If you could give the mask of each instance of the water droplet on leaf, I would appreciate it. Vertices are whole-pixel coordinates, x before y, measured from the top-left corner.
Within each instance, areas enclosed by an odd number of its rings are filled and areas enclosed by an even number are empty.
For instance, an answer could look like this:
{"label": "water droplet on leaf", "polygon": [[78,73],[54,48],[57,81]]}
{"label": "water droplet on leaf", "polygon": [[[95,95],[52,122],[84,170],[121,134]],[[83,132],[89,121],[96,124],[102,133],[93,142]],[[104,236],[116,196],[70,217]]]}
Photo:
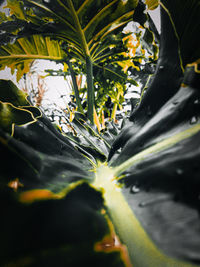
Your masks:
{"label": "water droplet on leaf", "polygon": [[176,168],[176,172],[178,175],[182,175],[183,174],[183,170],[179,168],[177,170]]}
{"label": "water droplet on leaf", "polygon": [[140,188],[138,186],[134,185],[133,187],[132,185],[131,192],[131,193],[135,193],[133,194],[140,192]]}
{"label": "water droplet on leaf", "polygon": [[194,116],[193,116],[190,121],[190,124],[196,124],[197,122],[197,118]]}
{"label": "water droplet on leaf", "polygon": [[176,100],[172,102],[174,103],[172,104],[176,105],[180,102],[177,100]]}

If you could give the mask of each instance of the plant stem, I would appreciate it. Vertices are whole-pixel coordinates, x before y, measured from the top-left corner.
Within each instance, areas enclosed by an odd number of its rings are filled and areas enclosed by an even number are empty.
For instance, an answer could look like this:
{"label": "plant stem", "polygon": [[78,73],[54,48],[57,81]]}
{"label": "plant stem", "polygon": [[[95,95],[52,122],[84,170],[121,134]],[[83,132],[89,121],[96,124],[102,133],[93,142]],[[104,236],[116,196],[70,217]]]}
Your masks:
{"label": "plant stem", "polygon": [[112,111],[111,118],[114,122],[115,120],[115,118],[117,109],[118,103],[120,96],[120,94],[122,93],[118,92],[117,97],[117,101],[115,101]]}
{"label": "plant stem", "polygon": [[91,122],[93,125],[94,121],[94,95],[93,78],[93,65],[90,57],[88,56],[86,56],[86,67],[87,85],[87,93],[88,111],[88,118]]}
{"label": "plant stem", "polygon": [[69,68],[72,80],[73,88],[75,96],[78,109],[79,112],[84,113],[83,110],[81,103],[81,100],[79,96],[79,92],[77,83],[75,74],[71,64],[70,60],[66,60],[68,61],[66,62]]}

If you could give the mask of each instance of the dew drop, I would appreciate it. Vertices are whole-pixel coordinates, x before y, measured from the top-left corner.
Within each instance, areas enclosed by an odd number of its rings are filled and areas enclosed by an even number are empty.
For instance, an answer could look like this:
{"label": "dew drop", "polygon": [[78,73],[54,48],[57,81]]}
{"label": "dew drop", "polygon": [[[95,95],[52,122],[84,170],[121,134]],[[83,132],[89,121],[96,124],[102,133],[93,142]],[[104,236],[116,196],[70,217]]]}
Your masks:
{"label": "dew drop", "polygon": [[179,102],[180,101],[176,100],[173,102],[173,105],[177,105]]}
{"label": "dew drop", "polygon": [[163,70],[164,68],[163,64],[162,66],[161,64],[159,67],[160,70]]}
{"label": "dew drop", "polygon": [[183,174],[183,170],[179,168],[177,170],[176,168],[176,172],[178,175],[182,175]]}
{"label": "dew drop", "polygon": [[43,0],[43,2],[48,3],[50,3],[50,0]]}
{"label": "dew drop", "polygon": [[140,188],[135,185],[133,187],[132,185],[131,192],[131,193],[135,193],[133,194],[140,192]]}
{"label": "dew drop", "polygon": [[195,105],[199,104],[199,99],[196,99],[194,102]]}
{"label": "dew drop", "polygon": [[190,121],[190,124],[196,124],[197,122],[197,118],[194,116],[193,116]]}

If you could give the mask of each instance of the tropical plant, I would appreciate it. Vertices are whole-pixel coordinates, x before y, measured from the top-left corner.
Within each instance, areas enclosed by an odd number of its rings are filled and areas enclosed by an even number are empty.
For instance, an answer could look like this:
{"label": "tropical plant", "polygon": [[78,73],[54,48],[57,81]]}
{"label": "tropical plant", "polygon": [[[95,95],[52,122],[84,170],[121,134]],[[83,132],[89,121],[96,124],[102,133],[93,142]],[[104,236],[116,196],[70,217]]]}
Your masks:
{"label": "tropical plant", "polygon": [[[200,105],[198,64],[200,56],[198,39],[200,6],[198,0],[173,1],[169,0],[155,1],[146,1],[150,9],[159,4],[161,8],[161,41],[159,59],[155,75],[139,106],[134,110],[126,127],[117,137],[110,150],[110,146],[117,133],[113,127],[103,134],[97,132],[92,124],[79,112],[72,123],[76,126],[77,136],[61,134],[38,108],[31,106],[25,94],[10,81],[0,80],[0,143],[3,160],[0,173],[1,183],[0,190],[2,218],[1,223],[1,266],[8,266],[94,266],[179,267],[200,266],[199,251],[200,238],[199,227],[199,197],[200,193],[199,166]],[[91,1],[85,0],[82,7],[88,7]],[[42,14],[38,13],[34,21],[41,20]],[[121,1],[128,5],[132,1]],[[25,1],[33,4],[35,1]],[[69,5],[73,1],[66,1]],[[97,1],[97,6],[102,1]]]}
{"label": "tropical plant", "polygon": [[[93,124],[94,118],[94,97],[93,74],[93,65],[103,69],[103,66],[98,64],[111,56],[124,52],[122,44],[116,36],[129,21],[131,21],[134,10],[137,4],[137,0],[125,1],[100,1],[95,3],[84,1],[76,1],[76,3],[70,0],[65,2],[59,1],[26,1],[7,0],[7,7],[11,9],[11,14],[16,18],[5,19],[5,15],[2,16],[4,20],[3,29],[9,31],[11,35],[2,34],[4,42],[10,40],[13,42],[17,39],[23,41],[23,45],[21,48],[26,56],[30,54],[35,54],[31,49],[31,53],[25,49],[28,47],[27,39],[21,38],[22,37],[42,34],[44,39],[44,36],[53,37],[59,42],[62,42],[62,46],[66,53],[65,60],[71,73],[76,99],[79,111],[83,112],[80,101],[78,90],[71,60],[72,58],[85,63],[86,68],[88,104],[88,117]],[[56,60],[61,56],[60,51],[56,49]],[[43,46],[41,50],[36,53],[44,55]],[[114,75],[115,72],[104,66],[104,70],[111,71]],[[11,57],[18,60],[18,56],[16,54]],[[49,46],[47,45],[47,51]]]}

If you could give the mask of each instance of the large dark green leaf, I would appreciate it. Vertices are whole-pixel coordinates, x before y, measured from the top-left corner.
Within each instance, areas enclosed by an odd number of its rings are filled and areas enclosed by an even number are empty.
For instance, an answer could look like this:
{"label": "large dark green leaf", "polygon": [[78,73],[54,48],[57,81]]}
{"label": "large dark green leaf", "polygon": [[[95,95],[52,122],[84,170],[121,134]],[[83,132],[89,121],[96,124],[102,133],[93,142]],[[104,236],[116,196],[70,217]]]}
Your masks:
{"label": "large dark green leaf", "polygon": [[[199,212],[200,178],[199,160],[200,156],[199,152],[200,128],[199,120],[200,112],[199,101],[200,97],[199,88],[199,76],[198,67],[186,68],[187,64],[198,60],[200,54],[196,46],[200,41],[194,25],[199,25],[199,1],[184,1],[184,5],[181,1],[162,1],[161,13],[162,27],[160,57],[155,76],[140,106],[132,115],[130,124],[121,134],[114,145],[114,151],[123,146],[120,156],[114,156],[110,163],[112,167],[112,175],[122,175],[120,179],[128,188],[122,190],[136,218],[135,227],[138,221],[147,234],[151,241],[148,246],[142,233],[133,235],[132,239],[139,240],[134,246],[136,253],[135,266],[185,266],[186,263],[181,262],[171,263],[171,257],[199,266],[200,262],[199,254],[200,244]],[[152,241],[159,251],[169,256],[168,260],[163,258],[159,263],[160,254],[154,254],[155,250],[151,247]],[[143,242],[143,252],[140,247]],[[185,74],[181,74],[183,67]]]}
{"label": "large dark green leaf", "polygon": [[[54,191],[58,191],[63,188],[67,188],[67,181],[69,178],[69,183],[83,178],[91,180],[93,175],[87,172],[91,167],[91,165],[86,158],[79,153],[51,124],[44,114],[41,118],[41,113],[37,108],[30,106],[23,93],[18,90],[16,86],[9,81],[2,80],[0,84],[1,86],[1,100],[7,102],[1,102],[2,107],[0,112],[1,120],[1,128],[5,131],[1,133],[1,145],[4,152],[5,150],[4,157],[5,163],[2,168],[2,172],[10,179],[14,177],[20,177],[21,182],[24,184],[23,190],[30,188],[34,189],[34,183],[37,188],[49,188]],[[22,169],[16,167],[21,164],[25,167]],[[11,126],[13,139],[9,135]],[[69,158],[73,156],[74,162]],[[29,179],[27,182],[27,176],[28,175]],[[13,168],[9,168],[10,164]],[[58,178],[59,182],[55,182]]]}
{"label": "large dark green leaf", "polygon": [[[113,146],[110,156],[111,157],[114,151],[123,146],[129,139],[131,137],[141,129],[149,120],[178,90],[183,79],[183,70],[185,69],[186,65],[194,61],[198,60],[198,50],[196,47],[199,42],[199,37],[197,31],[199,23],[199,1],[196,0],[192,1],[185,1],[183,6],[181,1],[176,1],[176,5],[172,0],[168,1],[161,1],[161,34],[159,58],[156,71],[155,76],[147,90],[140,104],[132,114],[130,118],[132,122],[117,139]],[[183,19],[185,23],[182,23]],[[186,23],[188,27],[185,27]]]}
{"label": "large dark green leaf", "polygon": [[199,17],[200,11],[200,5],[199,1],[195,0],[188,0],[184,1],[184,4],[181,0],[175,1],[169,1],[163,0],[161,6],[170,16],[170,18],[173,22],[177,37],[179,40],[180,55],[182,59],[183,68],[188,64],[199,60],[200,51],[199,46],[199,38],[198,34],[200,25]]}
{"label": "large dark green leaf", "polygon": [[[37,25],[38,32],[45,33],[66,41],[70,44],[70,49],[76,54],[83,57],[86,55],[95,58],[96,54],[101,54],[100,50],[104,51],[106,47],[99,46],[99,42],[104,41],[108,37],[118,28],[126,24],[130,21],[135,8],[137,4],[137,0],[125,1],[114,0],[112,1],[74,1],[70,0],[66,1],[38,1],[26,0],[19,3],[14,0],[9,0],[7,5],[19,20],[32,22],[31,26]],[[107,48],[112,43],[108,43]]]}
{"label": "large dark green leaf", "polygon": [[[93,166],[68,140],[58,133],[44,116],[38,118],[36,122],[26,126],[15,126],[13,136],[2,131],[0,141],[4,158],[1,175],[2,201],[3,218],[9,219],[4,221],[2,229],[6,229],[7,236],[2,230],[2,247],[6,247],[2,257],[2,264],[12,263],[19,259],[18,266],[23,265],[26,260],[30,266],[36,266],[48,262],[47,256],[53,265],[56,259],[61,255],[61,264],[79,266],[74,256],[74,249],[78,247],[82,262],[89,266],[102,264],[97,255],[88,253],[90,260],[86,259],[84,252],[92,251],[97,240],[101,240],[105,236],[108,223],[100,212],[105,208],[102,204],[102,196],[94,188],[101,188],[109,215],[122,242],[127,246],[133,266],[140,267],[172,267],[199,266],[199,196],[200,192],[199,171],[199,135],[200,129],[199,118],[200,114],[199,101],[199,74],[195,73],[194,69],[185,71],[184,85],[180,89],[181,67],[179,39],[168,14],[162,12],[163,27],[168,27],[169,36],[163,35],[159,63],[151,97],[146,98],[145,108],[135,120],[129,133],[136,133],[128,142],[118,157],[113,158],[109,166],[99,166],[95,178],[91,170]],[[122,194],[116,180],[120,180],[131,187],[132,196],[124,189],[126,200]],[[116,253],[116,258],[106,262],[107,266],[124,266]],[[67,243],[67,255],[71,254],[73,262],[66,261],[65,251],[53,248]],[[13,229],[14,221],[23,234],[16,232],[8,234],[8,230]],[[83,125],[77,124],[78,128],[85,134],[85,130],[91,130]],[[163,92],[157,95],[158,88],[171,90],[170,94]],[[15,247],[10,250],[10,243],[5,243],[13,238]],[[35,200],[43,200],[26,206],[20,202],[30,203]],[[77,230],[76,226],[77,220],[79,229],[81,224],[86,232]],[[37,252],[36,243],[41,242],[41,251]],[[7,192],[7,185],[18,192]],[[34,255],[35,263],[30,262],[30,255]],[[95,239],[91,242],[90,235],[90,228]],[[29,233],[33,242],[26,242]],[[78,241],[73,246],[72,235]],[[40,231],[33,231],[35,224]],[[107,258],[110,253],[100,255]],[[36,236],[41,233],[42,241]],[[155,103],[161,95],[160,103]],[[50,223],[45,223],[47,218],[50,218]],[[31,225],[31,230],[27,230],[27,226]],[[20,260],[22,254],[27,257]],[[59,229],[66,234],[61,235]],[[153,101],[153,95],[158,97]],[[127,205],[127,199],[132,209]],[[91,189],[88,182],[93,184]],[[19,218],[15,218],[18,211]],[[89,241],[81,243],[83,239]],[[24,213],[28,214],[27,220]],[[54,240],[58,237],[58,243]],[[64,216],[66,210],[68,215]],[[10,165],[14,166],[11,170]]]}
{"label": "large dark green leaf", "polygon": [[41,114],[40,110],[35,107],[30,106],[30,104],[27,99],[27,96],[14,85],[11,81],[1,80],[0,81],[0,119],[1,117],[0,123],[0,127],[6,131],[13,134],[14,132],[14,128],[15,124],[18,125],[30,124],[37,121],[35,120],[41,116]]}
{"label": "large dark green leaf", "polygon": [[[123,39],[126,35],[121,32],[123,28],[131,19],[138,1],[136,0],[123,1],[119,0],[101,1],[59,1],[38,1],[26,0],[21,2],[14,0],[7,0],[7,6],[15,17],[6,17],[2,15],[2,21],[0,28],[2,31],[1,36],[1,40],[2,47],[0,52],[2,69],[6,66],[17,67],[18,71],[18,78],[20,78],[24,72],[28,71],[30,62],[36,58],[44,58],[54,60],[65,60],[66,54],[71,58],[75,58],[85,63],[86,56],[101,69],[122,78],[124,76],[119,73],[108,66],[104,69],[101,63],[103,62],[107,65],[106,60],[125,51]],[[64,53],[60,51],[58,44],[58,40],[62,42],[65,41],[67,45],[63,45]],[[133,59],[123,57],[123,60],[127,62]],[[12,46],[17,38],[19,40]],[[52,48],[50,52],[48,51],[50,47]],[[51,42],[48,40],[51,36]],[[57,41],[52,41],[53,38]]]}
{"label": "large dark green leaf", "polygon": [[[96,180],[97,185],[101,187],[108,188],[104,196],[117,232],[122,234],[121,237],[124,243],[128,246],[130,255],[134,266],[142,267],[149,266],[199,266],[200,262],[199,254],[200,244],[199,211],[200,178],[200,170],[199,166],[200,152],[199,142],[200,138],[200,125],[199,121],[200,111],[199,98],[200,100],[199,83],[199,74],[195,73],[193,68],[186,72],[185,83],[187,80],[187,86],[181,87],[177,94],[168,101],[158,113],[134,136],[130,139],[122,150],[118,157],[113,158],[110,167],[99,173],[99,179]],[[122,190],[125,200],[120,193],[120,188],[116,189],[113,183],[115,177],[128,187]],[[123,233],[123,226],[126,225],[126,233]],[[107,180],[103,172],[108,173]],[[132,212],[125,202],[128,202]],[[121,209],[117,214],[117,207]],[[192,88],[192,83],[197,85]]]}
{"label": "large dark green leaf", "polygon": [[[89,185],[94,179],[93,166],[87,158],[72,146],[70,142],[58,132],[44,115],[34,119],[34,111],[39,109],[30,106],[23,94],[9,81],[1,81],[1,99],[8,102],[2,102],[2,105],[11,105],[13,109],[8,113],[4,114],[4,110],[0,109],[0,117],[4,116],[13,126],[12,137],[9,130],[5,126],[5,121],[1,120],[0,129],[0,141],[1,155],[0,192],[2,217],[1,224],[1,239],[0,243],[1,253],[0,265],[3,266],[15,264],[15,266],[67,266],[79,266],[83,264],[89,266],[125,266],[123,259],[123,250],[113,242],[114,235],[113,230],[107,217],[101,192],[97,191]],[[15,121],[15,112],[18,108],[21,112],[18,116],[19,121]],[[24,109],[20,109],[21,104],[26,105]],[[106,253],[107,245],[109,249],[109,254]],[[29,124],[30,115],[33,122]]]}
{"label": "large dark green leaf", "polygon": [[[141,223],[143,227],[156,246],[167,255],[196,264],[200,264],[199,252],[200,246],[199,209],[200,179],[200,170],[199,166],[200,152],[199,142],[200,138],[200,126],[199,122],[200,112],[200,108],[199,73],[195,73],[195,67],[186,69],[184,80],[184,84],[174,96],[128,141],[117,158],[113,158],[111,165],[114,175],[125,174],[120,178],[130,188],[123,190],[125,196],[135,215]],[[144,262],[139,257],[136,266],[146,266]],[[170,259],[168,264],[163,262],[162,266],[171,266]],[[148,248],[144,255],[149,255]],[[155,256],[151,256],[153,262]]]}
{"label": "large dark green leaf", "polygon": [[[1,239],[0,243],[1,251],[1,266],[15,265],[16,266],[73,266],[77,267],[83,264],[89,266],[125,266],[117,249],[111,248],[110,253],[105,253],[103,237],[107,236],[109,239],[110,232],[108,221],[100,212],[104,208],[103,201],[101,194],[90,187],[85,183],[72,191],[64,198],[60,200],[45,200],[28,205],[17,202],[15,194],[9,190],[0,191],[2,219],[0,223],[1,227]],[[105,245],[112,246],[112,235]],[[94,250],[97,243],[101,244],[99,250]]]}

